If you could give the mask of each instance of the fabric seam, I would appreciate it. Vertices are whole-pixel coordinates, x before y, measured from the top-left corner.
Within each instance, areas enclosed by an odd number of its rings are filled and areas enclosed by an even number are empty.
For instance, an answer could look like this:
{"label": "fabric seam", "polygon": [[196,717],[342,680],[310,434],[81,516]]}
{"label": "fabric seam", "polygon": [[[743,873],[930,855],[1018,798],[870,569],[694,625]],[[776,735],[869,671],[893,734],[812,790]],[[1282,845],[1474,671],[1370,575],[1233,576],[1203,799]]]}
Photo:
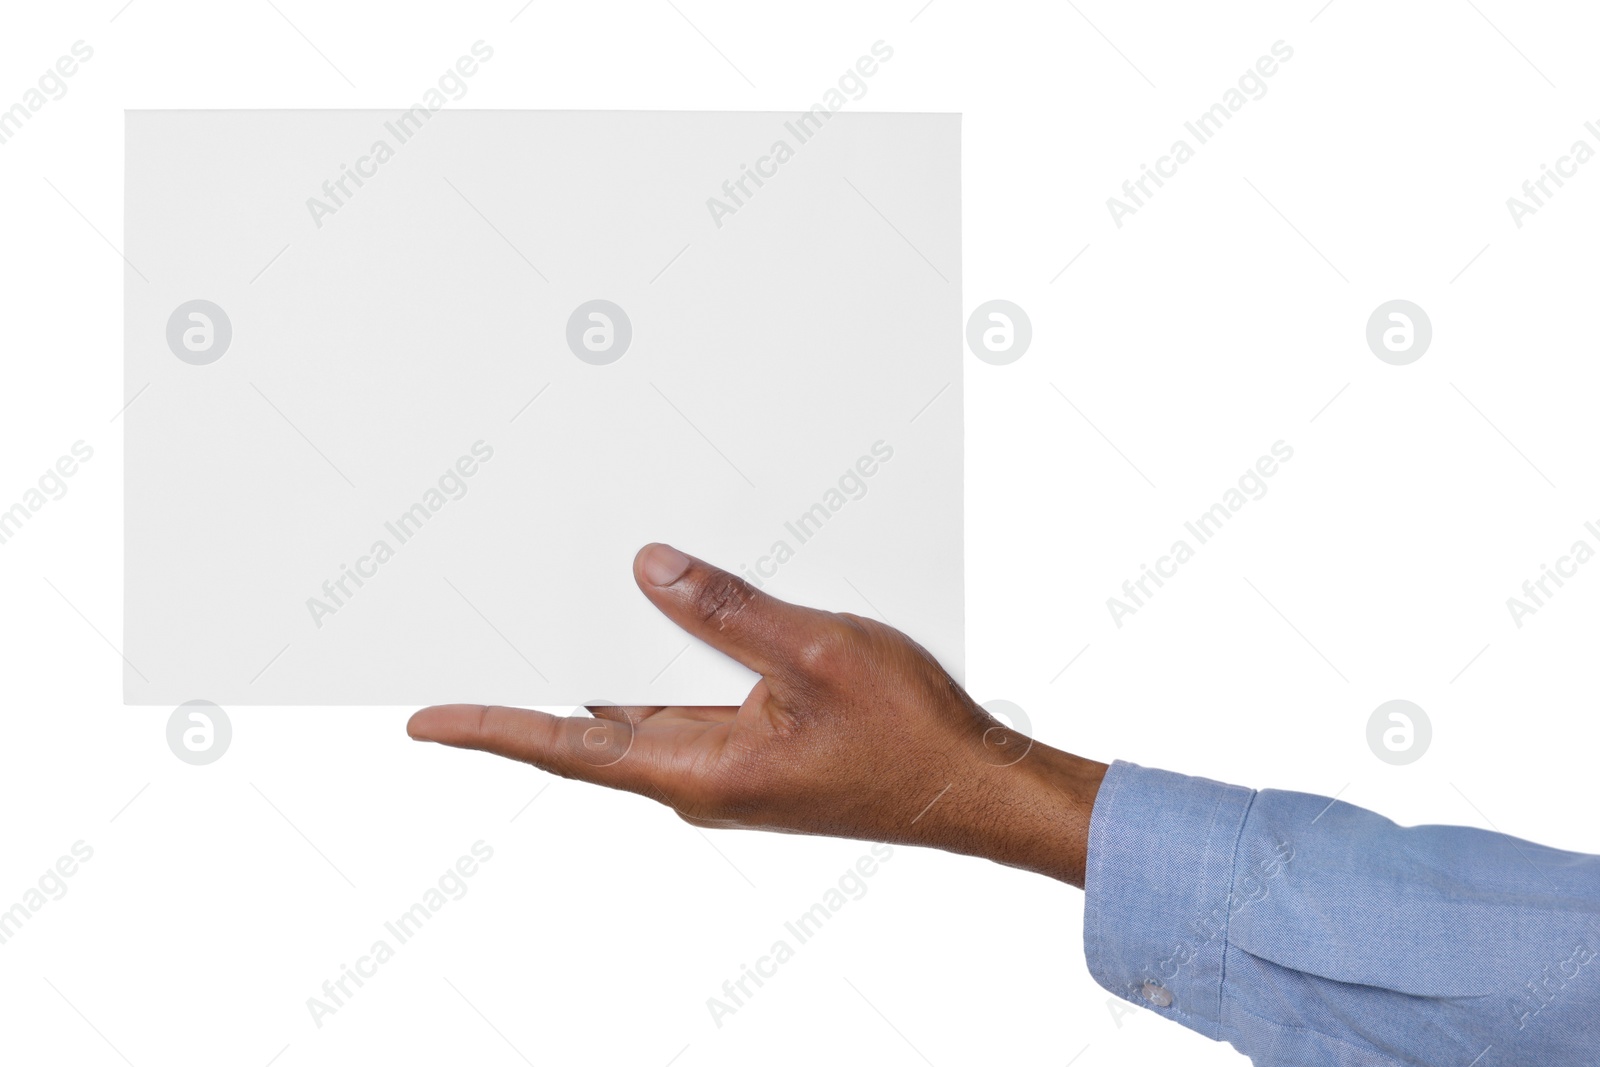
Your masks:
{"label": "fabric seam", "polygon": [[1237,876],[1237,860],[1244,831],[1258,791],[1251,789],[1239,818],[1232,845],[1227,892],[1224,902],[1225,911],[1216,999],[1216,1014],[1218,1035],[1224,1027],[1223,1006],[1224,1002],[1228,951],[1230,946],[1232,909],[1230,905]]}
{"label": "fabric seam", "polygon": [[[1099,975],[1105,973],[1101,964],[1104,941],[1103,932],[1104,910],[1096,900],[1093,910],[1094,920],[1094,938],[1093,957],[1089,964],[1090,974],[1099,980]],[[1096,878],[1097,887],[1104,891],[1103,860],[1096,857],[1100,854],[1096,853],[1086,857],[1085,896],[1087,915],[1088,899],[1088,871],[1093,867],[1101,867],[1100,876]],[[1109,816],[1117,801],[1122,781],[1127,772],[1123,770],[1118,772],[1112,781],[1109,795],[1105,796],[1106,805],[1104,815]],[[1091,808],[1088,840],[1093,843],[1095,823],[1095,809],[1099,807],[1099,796]],[[1103,779],[1102,790],[1106,787]]]}
{"label": "fabric seam", "polygon": [[[1377,1051],[1354,1044],[1336,1036],[1314,1028],[1289,1025],[1265,1017],[1245,1007],[1241,1006],[1236,1009],[1241,1013],[1275,1030],[1300,1035],[1311,1035],[1363,1056],[1370,1062],[1384,1064],[1390,1067],[1415,1067],[1404,1060],[1395,1059]],[[1225,1041],[1237,1049],[1231,1037],[1220,1037],[1215,1040]],[[1236,1028],[1229,1027],[1230,1032],[1237,1033]]]}

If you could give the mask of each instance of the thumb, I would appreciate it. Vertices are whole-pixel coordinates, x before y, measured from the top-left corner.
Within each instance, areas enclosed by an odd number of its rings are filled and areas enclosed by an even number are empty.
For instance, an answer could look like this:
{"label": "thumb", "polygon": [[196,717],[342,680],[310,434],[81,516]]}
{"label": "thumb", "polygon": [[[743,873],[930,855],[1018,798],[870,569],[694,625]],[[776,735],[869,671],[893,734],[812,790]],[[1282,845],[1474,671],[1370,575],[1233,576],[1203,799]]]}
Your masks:
{"label": "thumb", "polygon": [[685,631],[763,675],[780,673],[823,633],[831,616],[825,612],[792,604],[763,593],[741,577],[722,570],[664,544],[654,543],[641,548],[634,561],[635,578],[641,589],[656,607]]}

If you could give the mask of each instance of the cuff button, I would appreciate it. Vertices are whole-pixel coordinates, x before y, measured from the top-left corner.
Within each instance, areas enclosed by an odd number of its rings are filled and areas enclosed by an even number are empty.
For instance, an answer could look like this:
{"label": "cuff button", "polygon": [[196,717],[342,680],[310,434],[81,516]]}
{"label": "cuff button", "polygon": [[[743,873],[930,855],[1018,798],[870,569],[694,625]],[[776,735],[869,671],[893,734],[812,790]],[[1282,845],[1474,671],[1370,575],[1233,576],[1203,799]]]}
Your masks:
{"label": "cuff button", "polygon": [[1148,1003],[1154,1008],[1163,1009],[1169,1007],[1173,1002],[1173,997],[1170,991],[1164,987],[1152,981],[1146,981],[1142,988],[1142,994]]}

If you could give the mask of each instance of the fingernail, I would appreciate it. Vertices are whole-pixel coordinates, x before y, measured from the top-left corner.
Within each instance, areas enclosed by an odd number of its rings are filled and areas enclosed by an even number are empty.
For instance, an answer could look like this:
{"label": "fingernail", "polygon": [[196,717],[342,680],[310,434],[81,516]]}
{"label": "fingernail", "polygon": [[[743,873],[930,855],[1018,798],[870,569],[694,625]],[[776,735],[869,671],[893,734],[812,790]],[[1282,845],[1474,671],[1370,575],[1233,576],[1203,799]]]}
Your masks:
{"label": "fingernail", "polygon": [[692,562],[690,557],[668,545],[658,543],[650,546],[646,549],[642,562],[642,571],[647,581],[656,586],[669,586],[679,579],[687,570]]}

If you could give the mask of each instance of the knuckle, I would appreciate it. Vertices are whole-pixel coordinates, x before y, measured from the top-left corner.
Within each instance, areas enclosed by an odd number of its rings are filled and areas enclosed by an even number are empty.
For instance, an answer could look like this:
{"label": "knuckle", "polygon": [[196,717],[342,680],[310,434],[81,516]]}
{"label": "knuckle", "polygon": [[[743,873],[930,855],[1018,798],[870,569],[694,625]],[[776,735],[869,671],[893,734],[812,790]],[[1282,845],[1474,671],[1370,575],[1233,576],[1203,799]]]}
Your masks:
{"label": "knuckle", "polygon": [[718,571],[699,583],[693,592],[691,600],[692,608],[702,622],[708,624],[716,623],[720,628],[739,615],[755,598],[755,591],[743,578],[724,572]]}
{"label": "knuckle", "polygon": [[848,669],[853,652],[854,643],[844,627],[831,623],[821,627],[806,637],[797,650],[795,655],[796,665],[805,675],[821,678],[835,678]]}
{"label": "knuckle", "polygon": [[566,756],[573,764],[598,769],[614,767],[630,754],[635,736],[632,724],[625,720],[596,719],[579,721],[583,728],[564,735]]}
{"label": "knuckle", "polygon": [[947,673],[936,657],[923,646],[905,633],[882,621],[849,613],[837,613],[836,617],[848,623],[854,632],[878,654],[903,651],[909,655],[919,668],[931,669],[935,676],[942,679],[948,679]]}

